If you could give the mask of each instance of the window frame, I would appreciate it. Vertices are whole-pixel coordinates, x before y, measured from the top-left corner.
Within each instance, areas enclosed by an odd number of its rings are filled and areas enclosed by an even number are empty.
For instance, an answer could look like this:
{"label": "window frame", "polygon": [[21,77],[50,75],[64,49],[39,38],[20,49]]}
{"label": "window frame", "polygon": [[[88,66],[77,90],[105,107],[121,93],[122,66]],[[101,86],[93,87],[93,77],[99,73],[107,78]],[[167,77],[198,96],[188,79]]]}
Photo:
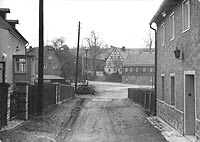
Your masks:
{"label": "window frame", "polygon": [[161,89],[162,87],[161,94],[161,100],[164,101],[165,101],[165,75],[163,74],[161,74]]}
{"label": "window frame", "polygon": [[47,64],[45,62],[43,65],[43,69],[47,69]]}
{"label": "window frame", "polygon": [[126,68],[125,66],[125,72],[128,72],[129,71],[127,66]]}
{"label": "window frame", "polygon": [[[190,23],[191,25],[190,21],[191,23],[190,18],[190,8],[191,10],[190,5],[190,0],[184,0],[182,3],[182,27],[183,33],[189,30],[190,28]],[[186,4],[188,9],[187,10],[187,22],[188,24],[186,28],[186,23],[185,20],[186,22],[186,18],[185,15],[186,17],[186,12],[185,10]]]}
{"label": "window frame", "polygon": [[[175,106],[176,104],[176,93],[175,80],[175,73],[171,73],[170,76],[170,97],[171,95],[170,102],[171,106]],[[173,85],[172,83],[172,77],[173,79]],[[173,86],[173,90],[172,89],[172,84]],[[172,96],[173,95],[173,99],[172,101]],[[172,95],[172,91],[173,91],[173,94]]]}
{"label": "window frame", "polygon": [[165,23],[162,23],[161,26],[161,46],[164,46],[165,44],[165,31],[166,33],[165,28]]}
{"label": "window frame", "polygon": [[145,67],[143,67],[142,70],[143,72],[147,72],[147,68]]}
{"label": "window frame", "polygon": [[135,72],[139,72],[139,67],[136,67],[135,70]]}
{"label": "window frame", "polygon": [[[16,56],[15,61],[15,73],[18,73],[23,74],[27,73],[27,61],[26,57]],[[17,70],[18,68],[18,66],[21,62],[22,66],[22,70],[21,72],[20,68],[19,66],[19,70]],[[17,59],[21,60],[19,59],[23,59],[26,61],[17,61]]]}
{"label": "window frame", "polygon": [[169,17],[169,21],[170,25],[169,23],[170,31],[170,39],[171,41],[174,40],[176,35],[175,34],[176,31],[175,26],[175,12],[172,12],[170,16]]}

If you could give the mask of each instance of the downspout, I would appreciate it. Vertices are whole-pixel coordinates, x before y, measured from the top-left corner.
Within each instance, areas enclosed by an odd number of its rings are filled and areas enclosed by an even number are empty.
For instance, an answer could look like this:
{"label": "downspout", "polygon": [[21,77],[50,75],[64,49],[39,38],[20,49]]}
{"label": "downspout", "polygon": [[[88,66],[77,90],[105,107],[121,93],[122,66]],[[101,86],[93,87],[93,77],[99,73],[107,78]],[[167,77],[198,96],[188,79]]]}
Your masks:
{"label": "downspout", "polygon": [[153,31],[154,29],[155,35],[155,73],[154,71],[155,75],[155,80],[154,87],[155,99],[154,101],[155,105],[154,103],[155,110],[154,115],[156,115],[157,111],[157,30],[156,29],[152,27],[152,23],[150,23],[150,27]]}
{"label": "downspout", "polygon": [[29,46],[29,42],[28,41],[25,45],[25,55],[29,54],[27,52],[27,47]]}

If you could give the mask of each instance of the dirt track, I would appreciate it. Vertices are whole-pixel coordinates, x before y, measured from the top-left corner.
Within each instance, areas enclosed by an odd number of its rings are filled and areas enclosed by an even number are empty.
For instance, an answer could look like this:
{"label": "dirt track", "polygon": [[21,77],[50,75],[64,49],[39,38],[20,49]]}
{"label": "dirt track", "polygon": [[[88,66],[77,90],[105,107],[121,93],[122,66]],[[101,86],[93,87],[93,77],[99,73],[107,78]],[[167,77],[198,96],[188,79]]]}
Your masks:
{"label": "dirt track", "polygon": [[82,109],[75,123],[70,132],[66,133],[64,137],[57,141],[78,142],[162,142],[167,141],[161,135],[159,131],[154,128],[146,119],[146,114],[142,111],[141,107],[135,104],[127,98],[127,90],[125,86],[122,86],[110,84],[94,84],[100,89],[100,93],[96,96],[88,99]]}
{"label": "dirt track", "polygon": [[4,142],[164,142],[166,141],[157,129],[156,129],[147,121],[146,116],[142,109],[139,105],[135,104],[127,98],[127,88],[132,86],[123,84],[111,83],[91,82],[91,84],[95,85],[98,93],[95,95],[88,95],[84,96],[82,95],[62,104],[53,106],[46,111],[42,116],[35,116],[16,128],[11,130],[0,132],[0,139]]}

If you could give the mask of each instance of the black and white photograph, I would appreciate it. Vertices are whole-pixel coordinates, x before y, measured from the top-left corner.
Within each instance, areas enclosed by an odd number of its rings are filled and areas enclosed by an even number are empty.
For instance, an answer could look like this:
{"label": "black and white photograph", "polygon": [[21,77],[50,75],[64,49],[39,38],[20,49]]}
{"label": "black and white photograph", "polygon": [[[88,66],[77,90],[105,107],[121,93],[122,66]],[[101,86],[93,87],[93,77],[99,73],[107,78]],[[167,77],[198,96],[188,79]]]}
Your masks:
{"label": "black and white photograph", "polygon": [[200,0],[0,0],[0,142],[200,142]]}

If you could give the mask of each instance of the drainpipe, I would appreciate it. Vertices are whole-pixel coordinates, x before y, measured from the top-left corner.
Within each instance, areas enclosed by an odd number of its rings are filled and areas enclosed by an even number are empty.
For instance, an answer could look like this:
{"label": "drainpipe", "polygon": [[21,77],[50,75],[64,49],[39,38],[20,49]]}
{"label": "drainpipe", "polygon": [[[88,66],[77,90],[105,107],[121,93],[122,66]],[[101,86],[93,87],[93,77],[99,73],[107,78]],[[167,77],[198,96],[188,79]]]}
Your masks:
{"label": "drainpipe", "polygon": [[155,78],[154,87],[155,99],[154,103],[156,103],[154,105],[155,109],[155,113],[154,111],[155,115],[156,115],[157,108],[156,110],[157,106],[156,108],[157,104],[156,105],[157,101],[156,98],[157,100],[157,30],[156,29],[152,27],[152,23],[150,23],[150,27],[153,31],[154,29],[155,35]]}

